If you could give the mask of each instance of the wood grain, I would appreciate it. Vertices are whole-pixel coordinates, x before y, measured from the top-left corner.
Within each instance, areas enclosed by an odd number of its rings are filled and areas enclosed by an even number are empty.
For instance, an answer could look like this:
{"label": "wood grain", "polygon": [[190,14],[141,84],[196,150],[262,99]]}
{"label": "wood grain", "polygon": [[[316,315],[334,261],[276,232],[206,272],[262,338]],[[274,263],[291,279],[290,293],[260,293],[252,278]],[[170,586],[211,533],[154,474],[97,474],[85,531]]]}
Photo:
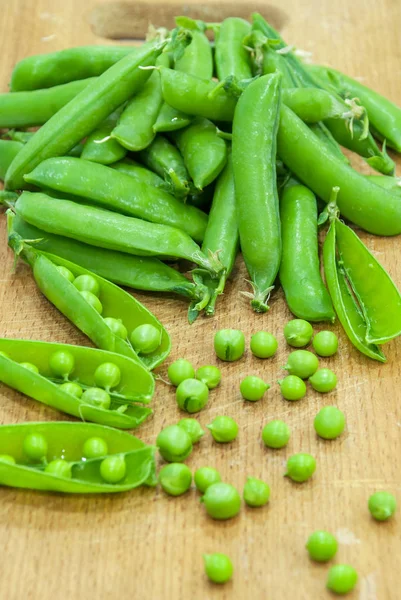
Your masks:
{"label": "wood grain", "polygon": [[[371,521],[366,506],[368,495],[379,488],[393,491],[401,502],[401,407],[400,342],[391,342],[386,348],[388,363],[382,366],[362,357],[350,345],[338,325],[333,328],[340,336],[339,356],[321,362],[335,369],[339,380],[338,391],[324,396],[309,390],[306,400],[292,404],[281,399],[275,382],[288,352],[281,332],[290,315],[279,290],[274,297],[268,315],[254,316],[238,292],[243,289],[245,273],[239,260],[234,283],[230,283],[214,320],[199,319],[191,328],[186,323],[186,303],[176,298],[136,294],[168,327],[174,344],[171,358],[188,357],[195,365],[216,364],[212,344],[214,331],[224,327],[242,328],[249,342],[251,333],[264,328],[279,336],[279,352],[274,359],[262,362],[248,354],[237,364],[220,364],[224,376],[221,387],[211,393],[209,405],[198,417],[204,426],[220,413],[235,417],[241,426],[238,441],[224,447],[213,443],[208,433],[187,462],[192,469],[208,464],[221,470],[224,479],[241,488],[249,474],[269,481],[272,491],[270,506],[262,509],[243,509],[239,517],[224,524],[207,519],[195,490],[180,498],[168,498],[159,490],[144,490],[108,497],[72,497],[0,488],[2,557],[0,563],[0,597],[9,600],[86,600],[90,598],[128,600],[248,599],[311,600],[329,598],[324,586],[328,567],[309,562],[303,545],[311,532],[319,527],[337,533],[340,543],[337,561],[352,563],[361,575],[357,590],[348,598],[366,600],[397,600],[400,596],[400,517],[382,525]],[[272,0],[271,4],[284,14],[284,37],[313,54],[315,59],[356,76],[396,101],[401,101],[401,3],[393,1]],[[89,23],[93,8],[103,3],[92,0],[0,0],[1,87],[5,92],[13,64],[26,55],[90,43],[113,43],[95,36]],[[0,277],[0,336],[86,344],[87,340],[56,311],[37,290],[27,267],[20,263],[13,274],[13,257],[6,247],[5,219],[1,216]],[[0,417],[2,423],[64,419],[62,415],[0,385]],[[159,381],[153,405],[156,414],[137,433],[146,442],[153,443],[161,428],[180,419],[173,390]],[[340,440],[328,443],[316,438],[311,421],[321,405],[337,404],[347,414],[347,430]],[[202,553],[216,551],[228,553],[236,566],[234,580],[223,588],[208,584],[203,573]],[[362,234],[363,239],[397,282],[401,286],[400,238],[379,238]],[[283,478],[285,458],[297,451],[312,452],[319,466],[312,481],[299,486]],[[293,430],[288,448],[275,452],[262,448],[260,433],[263,425],[271,418],[283,418]],[[242,402],[238,390],[240,378],[254,372],[273,384],[263,401],[256,404]],[[204,2],[213,20],[213,2]],[[157,24],[157,11],[148,18]],[[159,370],[164,376],[167,365]]]}

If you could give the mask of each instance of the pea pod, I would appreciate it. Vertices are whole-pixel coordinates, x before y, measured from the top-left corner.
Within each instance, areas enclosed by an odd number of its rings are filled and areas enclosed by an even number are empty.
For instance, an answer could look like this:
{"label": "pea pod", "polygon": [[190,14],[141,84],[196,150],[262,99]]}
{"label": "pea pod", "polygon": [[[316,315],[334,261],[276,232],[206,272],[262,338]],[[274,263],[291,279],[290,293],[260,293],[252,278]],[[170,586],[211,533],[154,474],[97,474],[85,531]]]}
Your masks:
{"label": "pea pod", "polygon": [[207,223],[207,215],[195,207],[185,205],[171,195],[159,188],[154,188],[110,167],[71,157],[58,157],[45,160],[33,170],[34,171],[25,176],[25,180],[40,187],[88,199],[92,203],[123,214],[181,229],[197,241],[202,241]]}
{"label": "pea pod", "polygon": [[[124,356],[101,350],[71,345],[21,340],[0,339],[0,381],[26,395],[51,407],[73,416],[104,425],[126,429],[131,429],[140,425],[153,411],[136,403],[149,403],[154,391],[154,379],[146,368]],[[111,400],[110,409],[85,402],[84,398],[75,396],[67,392],[62,386],[64,380],[56,377],[50,366],[52,357],[59,351],[73,358],[74,367],[70,380],[76,382],[81,390],[98,387],[95,374],[97,368],[106,363],[115,365],[121,373],[121,379],[117,386],[109,393]],[[28,363],[37,366],[39,373],[33,372],[19,363]]]}
{"label": "pea pod", "polygon": [[252,82],[245,90],[239,100],[235,114],[233,126],[233,163],[238,222],[241,247],[243,255],[251,280],[254,293],[250,295],[252,308],[257,312],[266,312],[268,308],[266,301],[269,296],[279,269],[281,256],[281,244],[280,223],[276,176],[276,137],[280,110],[280,74],[264,75]]}
{"label": "pea pod", "polygon": [[162,189],[165,191],[170,191],[171,187],[167,182],[154,172],[133,160],[129,158],[124,158],[126,159],[116,162],[110,166],[114,169],[132,177],[138,181],[154,187]]}
{"label": "pea pod", "polygon": [[309,124],[309,128],[325,147],[333,154],[345,164],[349,165],[350,162],[346,155],[342,152],[341,148],[332,135],[324,123],[320,122],[320,123]]}
{"label": "pea pod", "polygon": [[[36,132],[30,131],[8,130],[6,134],[11,140],[20,142],[23,144],[25,144],[32,139]],[[68,152],[68,156],[80,157],[84,148],[84,144],[81,142],[75,146]]]}
{"label": "pea pod", "polygon": [[160,110],[153,128],[155,132],[163,132],[172,131],[183,128],[190,124],[192,117],[175,109],[167,104],[164,101]]}
{"label": "pea pod", "polygon": [[316,123],[330,118],[337,119],[341,119],[347,121],[352,118],[352,111],[341,101],[336,96],[325,90],[317,88],[288,88],[283,90],[282,99],[285,104],[306,123]]}
{"label": "pea pod", "polygon": [[[0,484],[12,487],[69,493],[104,493],[128,491],[142,485],[155,486],[157,481],[155,474],[155,447],[145,445],[142,441],[128,433],[100,425],[83,423],[59,422],[31,422],[0,426],[0,454],[13,457],[15,464],[0,459]],[[24,451],[24,442],[31,434],[43,436],[47,447],[48,461],[63,460],[68,467],[63,474],[53,474],[50,469],[46,470],[48,462],[33,462],[28,459]],[[108,483],[102,475],[102,464],[104,459],[118,454],[125,463],[125,476],[115,483]],[[108,449],[108,455],[89,459],[83,456],[85,442],[93,438],[100,438]]]}
{"label": "pea pod", "polygon": [[365,178],[371,182],[399,196],[401,195],[401,178],[397,177],[381,175],[365,175]]}
{"label": "pea pod", "polygon": [[294,88],[298,83],[296,78],[289,67],[284,56],[276,52],[268,46],[263,51],[262,74],[270,74],[277,71],[281,73],[282,77],[282,83],[283,89],[288,88]]}
{"label": "pea pod", "polygon": [[110,134],[113,130],[121,113],[121,108],[115,111],[97,128],[89,135],[84,145],[81,158],[86,160],[95,162],[106,165],[111,164],[124,158],[128,151],[117,140],[112,138]]}
{"label": "pea pod", "polygon": [[5,175],[9,166],[16,156],[19,153],[23,146],[23,143],[16,141],[12,141],[8,140],[0,139],[0,179],[4,181]]}
{"label": "pea pod", "polygon": [[251,27],[249,23],[243,19],[235,17],[230,17],[223,21],[216,33],[215,48],[215,60],[218,79],[222,80],[230,76],[235,76],[238,80],[249,79],[252,77],[252,72],[249,54],[243,44],[243,39],[249,34]]}

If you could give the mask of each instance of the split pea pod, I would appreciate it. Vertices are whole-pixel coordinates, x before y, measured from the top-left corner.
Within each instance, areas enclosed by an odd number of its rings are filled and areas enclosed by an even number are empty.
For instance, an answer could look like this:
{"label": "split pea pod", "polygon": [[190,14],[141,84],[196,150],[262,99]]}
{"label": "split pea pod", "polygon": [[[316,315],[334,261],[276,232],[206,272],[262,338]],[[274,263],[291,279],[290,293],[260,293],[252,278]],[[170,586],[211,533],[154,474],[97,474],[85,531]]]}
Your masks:
{"label": "split pea pod", "polygon": [[124,158],[127,153],[127,149],[122,146],[117,140],[112,138],[110,135],[114,128],[123,109],[119,108],[106,118],[104,122],[89,135],[84,145],[81,157],[82,159],[106,165],[111,164]]}
{"label": "split pea pod", "polygon": [[280,206],[282,241],[282,256],[279,275],[289,309],[298,318],[313,322],[324,321],[334,321],[335,315],[330,297],[324,285],[320,272],[318,249],[318,234],[316,198],[310,190],[301,185],[285,186],[280,199]]}
{"label": "split pea pod", "polygon": [[181,229],[197,241],[202,241],[207,223],[207,215],[195,207],[185,205],[168,193],[159,188],[155,188],[110,167],[72,157],[58,157],[48,159],[37,166],[32,173],[25,176],[25,180],[32,184],[89,200],[93,203],[120,213]]}
{"label": "split pea pod", "polygon": [[9,166],[16,156],[19,153],[23,146],[23,143],[16,141],[0,139],[0,179],[4,181],[5,175]]}
{"label": "split pea pod", "polygon": [[[117,354],[101,350],[72,345],[10,339],[0,339],[0,381],[26,395],[46,405],[83,420],[124,429],[130,429],[139,426],[153,411],[136,403],[148,403],[154,394],[154,379],[151,373],[137,362]],[[84,391],[94,388],[102,392],[98,395],[102,402],[96,402],[90,393],[85,395]],[[26,362],[35,366],[38,372],[25,367]],[[111,383],[105,391],[104,383]]]}
{"label": "split pea pod", "polygon": [[[111,493],[128,491],[142,485],[155,486],[157,482],[155,471],[155,456],[156,448],[145,444],[131,434],[101,425],[85,423],[59,422],[31,422],[0,426],[0,451],[4,458],[0,460],[0,485],[45,491],[53,491],[67,493]],[[31,443],[32,436],[40,440],[40,450],[44,450],[44,455],[38,459],[33,453]]]}
{"label": "split pea pod", "polygon": [[218,79],[222,80],[230,76],[234,76],[239,80],[248,79],[252,78],[252,71],[249,53],[243,45],[243,40],[249,33],[251,29],[250,25],[246,20],[235,17],[231,17],[224,20],[216,33],[215,48],[215,60]]}
{"label": "split pea pod", "polygon": [[257,312],[266,312],[268,308],[267,302],[280,266],[281,254],[281,239],[279,209],[276,176],[276,139],[280,110],[280,102],[281,82],[279,74],[263,76],[251,83],[245,90],[239,100],[234,116],[232,150],[238,225],[242,252],[251,280],[253,294],[249,294],[252,308]]}

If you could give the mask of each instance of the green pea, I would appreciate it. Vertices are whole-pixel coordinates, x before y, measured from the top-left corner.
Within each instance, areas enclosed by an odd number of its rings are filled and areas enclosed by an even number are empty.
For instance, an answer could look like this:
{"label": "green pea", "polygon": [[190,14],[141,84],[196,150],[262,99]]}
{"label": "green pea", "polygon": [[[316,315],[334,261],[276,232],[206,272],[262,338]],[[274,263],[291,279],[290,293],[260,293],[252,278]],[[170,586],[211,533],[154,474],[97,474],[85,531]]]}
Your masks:
{"label": "green pea", "polygon": [[314,458],[309,454],[303,453],[293,454],[288,460],[287,463],[287,470],[285,475],[294,481],[299,483],[307,481],[313,474],[316,469],[316,462]]}
{"label": "green pea", "polygon": [[74,286],[81,292],[86,291],[84,292],[89,292],[98,297],[100,292],[100,286],[97,280],[91,275],[86,274],[82,274],[75,278],[73,282]]}
{"label": "green pea", "polygon": [[380,491],[382,492],[377,492],[371,495],[368,502],[368,507],[371,514],[373,518],[379,521],[385,521],[392,517],[397,509],[397,505],[396,498],[390,492]]}
{"label": "green pea", "polygon": [[128,336],[128,333],[126,328],[123,324],[121,320],[122,319],[117,319],[110,317],[105,317],[104,321],[114,334],[123,339],[126,340]]}
{"label": "green pea", "polygon": [[200,424],[196,419],[192,418],[183,418],[178,422],[178,426],[182,428],[187,432],[190,437],[193,444],[199,442],[202,437],[205,433]]}
{"label": "green pea", "polygon": [[240,391],[242,396],[245,400],[252,401],[257,401],[261,399],[266,391],[270,388],[270,385],[264,382],[261,378],[254,376],[248,376],[244,378],[240,384]]}
{"label": "green pea", "polygon": [[336,538],[331,534],[325,531],[316,531],[308,537],[306,548],[311,559],[318,562],[326,562],[332,559],[337,552],[338,546]]}
{"label": "green pea", "polygon": [[179,407],[189,413],[195,413],[200,411],[207,404],[209,392],[208,387],[202,382],[196,379],[186,379],[180,383],[176,391],[176,399]]}
{"label": "green pea", "polygon": [[217,356],[222,360],[232,362],[238,360],[243,356],[245,349],[245,338],[242,331],[231,329],[226,329],[216,332],[214,339],[214,348]]}
{"label": "green pea", "polygon": [[49,365],[51,370],[57,377],[61,377],[67,380],[69,376],[72,372],[75,365],[75,361],[73,356],[70,352],[61,350],[57,351],[50,356]]}
{"label": "green pea", "polygon": [[177,425],[170,425],[162,430],[158,435],[156,440],[156,444],[162,457],[168,462],[184,462],[191,453],[193,448],[191,438],[185,430]]}
{"label": "green pea", "polygon": [[187,379],[191,379],[195,378],[195,370],[191,363],[184,359],[179,359],[174,362],[168,367],[168,377],[170,381],[173,385],[177,387],[181,382]]}
{"label": "green pea", "polygon": [[280,420],[273,420],[268,423],[264,426],[262,433],[262,438],[265,445],[270,448],[278,449],[283,447],[287,445],[289,441],[291,433],[290,429],[286,423]]}
{"label": "green pea", "polygon": [[314,427],[317,434],[320,437],[324,439],[331,440],[340,436],[344,430],[345,426],[345,417],[343,412],[335,406],[325,406],[317,414],[314,420]]}
{"label": "green pea", "polygon": [[317,370],[319,365],[318,358],[312,353],[308,351],[304,350],[296,350],[298,351],[291,352],[287,360],[287,364],[283,368],[287,370],[290,375],[295,375],[303,379],[307,379],[313,375]]}
{"label": "green pea", "polygon": [[207,514],[211,517],[217,520],[225,520],[234,517],[239,513],[241,506],[241,500],[240,495],[234,486],[223,482],[219,482],[208,486],[205,493],[201,498],[201,502],[203,502],[205,506]]}
{"label": "green pea", "polygon": [[318,355],[324,357],[328,357],[332,356],[337,353],[338,347],[338,339],[335,333],[331,331],[322,330],[314,336],[312,344],[315,351]]}
{"label": "green pea", "polygon": [[326,586],[329,590],[339,594],[346,594],[354,589],[358,580],[358,576],[356,570],[349,565],[343,564],[335,565],[330,568],[327,579]]}
{"label": "green pea", "polygon": [[121,372],[119,367],[113,363],[107,362],[108,363],[103,363],[97,367],[94,376],[95,382],[98,387],[104,388],[108,391],[112,388],[116,387],[120,383],[121,377]]}
{"label": "green pea", "polygon": [[299,377],[295,375],[288,375],[283,379],[278,381],[282,395],[286,400],[295,401],[299,400],[305,396],[306,392],[306,385],[303,380]]}
{"label": "green pea", "polygon": [[322,393],[326,393],[331,391],[336,388],[337,382],[337,378],[334,372],[327,368],[323,368],[316,371],[313,376],[309,378],[309,381],[315,390]]}
{"label": "green pea", "polygon": [[235,440],[238,434],[238,426],[235,420],[230,417],[224,416],[217,416],[211,424],[207,425],[207,427],[210,431],[215,441],[221,443],[227,443]]}
{"label": "green pea", "polygon": [[103,307],[99,299],[92,293],[88,291],[80,291],[80,293],[95,311],[102,315]]}
{"label": "green pea", "polygon": [[66,478],[70,478],[73,476],[71,471],[72,467],[71,463],[61,459],[56,459],[47,464],[44,470],[45,472],[55,476]]}
{"label": "green pea", "polygon": [[32,372],[32,373],[39,374],[39,370],[37,366],[31,363],[27,362],[21,362],[20,365],[21,366]]}
{"label": "green pea", "polygon": [[168,494],[174,496],[178,496],[183,494],[189,490],[192,482],[192,474],[190,469],[185,465],[181,463],[171,463],[162,467],[159,473],[159,481],[164,491]]}
{"label": "green pea", "polygon": [[83,396],[83,391],[79,384],[75,382],[65,382],[59,386],[59,389],[79,399]]}
{"label": "green pea", "polygon": [[62,274],[68,281],[72,283],[74,282],[75,278],[74,274],[67,268],[63,266],[60,265],[56,267],[60,274]]}
{"label": "green pea", "polygon": [[251,351],[256,357],[264,359],[272,357],[276,352],[278,347],[278,343],[275,337],[271,334],[264,331],[260,331],[253,335],[252,334],[250,345]]}
{"label": "green pea", "polygon": [[35,461],[39,461],[45,458],[47,454],[48,450],[48,444],[46,438],[42,434],[36,433],[31,433],[26,436],[23,442],[23,450],[28,458]]}
{"label": "green pea", "polygon": [[120,455],[112,455],[107,457],[101,462],[100,467],[100,474],[104,481],[111,484],[120,482],[124,478],[126,474],[126,464],[124,456]]}
{"label": "green pea", "polygon": [[135,351],[139,354],[143,354],[148,355],[157,350],[161,343],[161,330],[150,324],[142,324],[133,330],[130,337],[131,343]]}
{"label": "green pea", "polygon": [[208,487],[216,483],[221,482],[221,476],[219,472],[215,469],[210,467],[201,467],[195,471],[194,480],[196,488],[202,493],[206,491]]}
{"label": "green pea", "polygon": [[284,329],[284,336],[287,342],[291,346],[299,348],[308,345],[312,338],[313,334],[313,329],[310,323],[302,319],[294,319],[287,323]]}
{"label": "green pea", "polygon": [[268,503],[270,496],[270,487],[263,481],[252,477],[248,477],[244,487],[243,496],[246,504],[251,507],[261,507]]}
{"label": "green pea", "polygon": [[14,457],[10,455],[2,454],[0,456],[0,462],[4,462],[8,464],[16,464],[16,461]]}
{"label": "green pea", "polygon": [[84,458],[90,459],[97,458],[108,455],[108,446],[106,442],[103,438],[97,437],[91,437],[86,440],[83,447],[82,454]]}
{"label": "green pea", "polygon": [[205,573],[211,582],[221,584],[228,582],[233,576],[233,566],[231,560],[227,555],[219,553],[213,553],[215,554],[203,555],[205,569]]}
{"label": "green pea", "polygon": [[102,409],[109,410],[111,403],[111,399],[109,394],[105,390],[98,388],[92,387],[85,390],[82,396],[82,402],[88,404],[95,406]]}
{"label": "green pea", "polygon": [[213,389],[217,387],[221,380],[221,372],[219,368],[215,366],[204,366],[197,369],[196,374],[196,378],[206,384],[209,389]]}

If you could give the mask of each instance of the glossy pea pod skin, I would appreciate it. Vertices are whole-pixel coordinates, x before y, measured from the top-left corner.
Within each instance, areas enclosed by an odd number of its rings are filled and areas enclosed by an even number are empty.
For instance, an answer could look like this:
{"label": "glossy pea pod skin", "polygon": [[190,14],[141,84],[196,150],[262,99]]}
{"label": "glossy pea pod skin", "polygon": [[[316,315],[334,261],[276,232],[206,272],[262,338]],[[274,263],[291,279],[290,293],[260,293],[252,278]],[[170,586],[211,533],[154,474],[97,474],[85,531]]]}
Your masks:
{"label": "glossy pea pod skin", "polygon": [[106,118],[104,122],[89,135],[84,145],[81,155],[82,159],[106,165],[111,164],[124,158],[127,153],[127,149],[122,146],[117,140],[109,137],[114,128],[123,109],[119,108]]}
{"label": "glossy pea pod skin", "polygon": [[14,159],[23,147],[23,143],[16,141],[0,139],[0,180],[4,181],[7,170]]}
{"label": "glossy pea pod skin", "polygon": [[190,124],[192,117],[170,106],[165,102],[163,102],[155,123],[153,128],[156,133],[161,132],[175,131],[175,130],[183,128]]}
{"label": "glossy pea pod skin", "polygon": [[276,137],[279,115],[281,83],[279,74],[262,76],[250,84],[240,97],[234,117],[232,149],[237,214],[241,248],[251,280],[254,293],[250,304],[256,312],[266,312],[268,308],[266,301],[271,291],[280,266],[281,254],[281,239],[279,209],[276,178]]}
{"label": "glossy pea pod skin", "polygon": [[246,20],[235,17],[231,17],[224,20],[216,33],[215,48],[215,57],[217,76],[220,81],[230,76],[235,76],[238,80],[249,79],[252,77],[252,71],[249,53],[243,45],[243,40],[249,33],[251,29],[250,25]]}
{"label": "glossy pea pod skin", "polygon": [[[12,487],[69,493],[110,493],[128,491],[141,485],[155,486],[157,481],[155,473],[155,447],[145,445],[142,441],[128,433],[98,424],[63,422],[31,422],[11,425],[0,425],[0,452],[15,457],[16,465],[0,461],[0,484]],[[94,436],[106,441],[109,456],[117,454],[124,458],[126,466],[126,474],[122,480],[113,484],[108,483],[101,477],[100,466],[105,457],[86,459],[82,456],[82,450],[86,441]],[[71,465],[71,478],[45,472],[43,465],[29,463],[23,451],[24,440],[31,434],[41,435],[46,439],[48,447],[47,457],[49,461],[62,458]]]}
{"label": "glossy pea pod skin", "polygon": [[310,190],[300,185],[295,185],[290,187],[285,187],[280,199],[280,208],[282,239],[282,255],[279,276],[285,295],[288,306],[293,314],[298,318],[314,322],[335,320],[335,314],[331,300],[321,277],[318,250],[318,234],[316,198]]}
{"label": "glossy pea pod skin", "polygon": [[149,43],[142,46],[137,52],[129,54],[107,70],[75,97],[55,115],[37,132],[16,157],[9,168],[6,177],[6,188],[11,189],[21,189],[24,185],[23,176],[34,169],[42,161],[51,157],[64,155],[89,134],[112,112],[120,106],[139,89],[143,86],[150,74],[149,70],[138,68],[142,66],[150,66],[154,64],[163,47],[161,44]]}
{"label": "glossy pea pod skin", "polygon": [[125,159],[112,164],[112,168],[116,170],[132,177],[140,182],[145,183],[154,187],[162,189],[168,193],[171,189],[170,185],[162,178],[159,175],[130,158],[125,158]]}
{"label": "glossy pea pod skin", "polygon": [[324,123],[320,122],[320,123],[309,124],[309,128],[325,147],[340,160],[345,164],[350,165],[350,161],[346,155],[342,152],[341,148],[334,138],[333,136]]}
{"label": "glossy pea pod skin", "polygon": [[185,232],[198,242],[202,242],[207,224],[207,215],[195,207],[185,205],[168,193],[160,189],[141,182],[123,173],[109,167],[78,158],[68,157],[58,157],[45,160],[33,170],[34,171],[25,176],[25,180],[40,187],[90,200],[94,204],[130,216],[140,218],[155,223],[159,223],[180,229]]}
{"label": "glossy pea pod skin", "polygon": [[[136,403],[149,403],[154,393],[154,378],[146,368],[124,356],[100,350],[72,345],[20,340],[0,339],[0,349],[7,357],[0,355],[0,381],[26,395],[53,408],[83,420],[124,429],[130,429],[139,426],[153,411]],[[50,357],[57,352],[68,352],[74,359],[74,367],[70,380],[78,383],[83,388],[97,387],[94,374],[98,366],[104,363],[112,363],[120,369],[121,381],[110,394],[112,401],[110,409],[101,408],[95,405],[87,404],[82,400],[64,391],[60,386],[63,380],[56,380],[50,366]],[[39,368],[39,373],[34,373],[18,363],[29,362]],[[123,413],[116,409],[125,407]]]}
{"label": "glossy pea pod skin", "polygon": [[347,106],[333,95],[325,90],[317,88],[285,88],[282,93],[282,101],[300,118],[307,123],[316,123],[331,118],[344,119],[347,112]]}

